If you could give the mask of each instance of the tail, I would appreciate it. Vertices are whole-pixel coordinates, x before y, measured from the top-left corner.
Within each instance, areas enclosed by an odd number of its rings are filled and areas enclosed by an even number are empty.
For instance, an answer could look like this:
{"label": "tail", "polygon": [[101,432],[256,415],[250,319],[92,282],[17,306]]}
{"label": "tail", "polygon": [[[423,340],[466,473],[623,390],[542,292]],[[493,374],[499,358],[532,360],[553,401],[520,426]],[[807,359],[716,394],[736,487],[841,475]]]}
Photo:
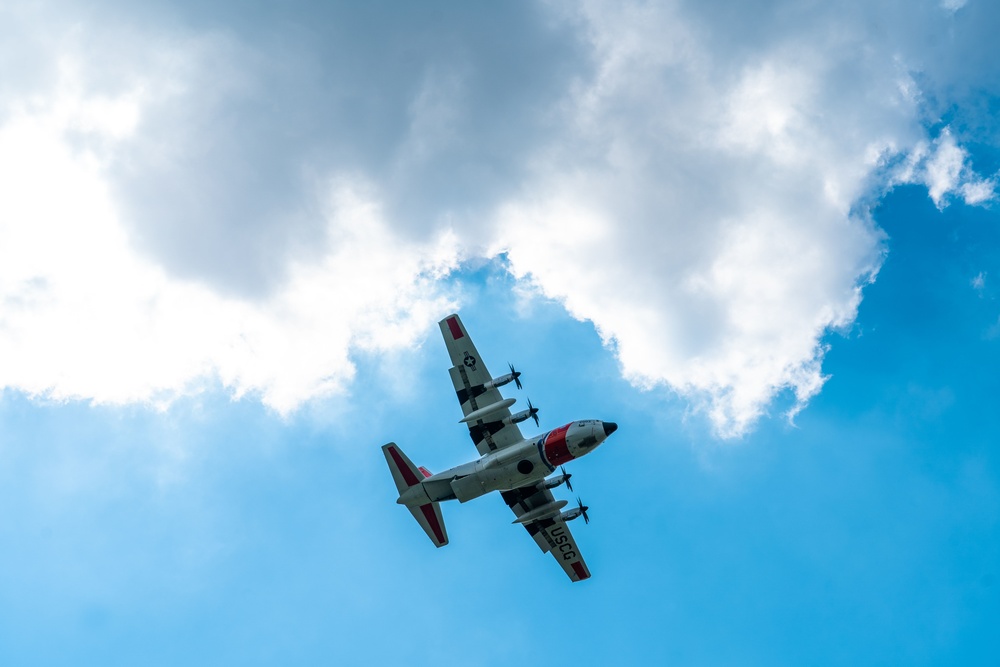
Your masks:
{"label": "tail", "polygon": [[[411,488],[420,485],[422,479],[431,476],[428,470],[416,467],[395,443],[389,443],[381,447],[400,496],[398,502],[406,506],[437,548],[449,543],[439,503],[429,501],[421,488],[409,492]],[[420,496],[428,500],[422,504],[418,503]]]}

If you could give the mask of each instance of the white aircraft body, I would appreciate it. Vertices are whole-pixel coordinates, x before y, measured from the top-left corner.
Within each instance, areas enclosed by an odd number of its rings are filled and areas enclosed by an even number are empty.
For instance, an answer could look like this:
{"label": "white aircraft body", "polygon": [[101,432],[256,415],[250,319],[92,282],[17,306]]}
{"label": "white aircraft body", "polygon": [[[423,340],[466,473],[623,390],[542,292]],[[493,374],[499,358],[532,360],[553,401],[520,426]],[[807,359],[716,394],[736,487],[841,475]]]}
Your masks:
{"label": "white aircraft body", "polygon": [[617,423],[594,420],[575,421],[532,438],[524,438],[517,424],[532,417],[538,424],[537,411],[528,401],[528,409],[512,415],[509,409],[516,399],[504,399],[497,388],[513,382],[520,388],[519,374],[511,365],[509,374],[494,378],[488,371],[458,315],[452,314],[439,323],[453,366],[450,373],[464,416],[460,423],[466,423],[481,458],[436,474],[414,465],[395,443],[387,443],[382,449],[399,493],[397,503],[406,506],[437,548],[446,545],[448,538],[439,502],[456,499],[462,503],[497,490],[515,514],[514,523],[523,525],[542,551],[551,553],[573,582],[590,578],[590,572],[566,523],[582,515],[588,523],[587,508],[580,503],[574,509],[562,511],[568,501],[555,499],[550,490],[568,481],[571,475],[564,472],[548,478],[563,464],[592,452],[617,429]]}

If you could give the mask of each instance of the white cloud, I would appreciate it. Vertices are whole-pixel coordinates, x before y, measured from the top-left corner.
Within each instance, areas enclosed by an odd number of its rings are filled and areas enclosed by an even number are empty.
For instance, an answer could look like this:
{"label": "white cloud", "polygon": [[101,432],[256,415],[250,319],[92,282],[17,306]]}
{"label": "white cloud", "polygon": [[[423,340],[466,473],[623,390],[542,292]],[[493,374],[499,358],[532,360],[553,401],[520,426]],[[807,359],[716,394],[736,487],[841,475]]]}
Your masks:
{"label": "white cloud", "polygon": [[939,209],[945,208],[951,195],[960,195],[967,205],[981,205],[996,198],[996,178],[982,178],[971,167],[967,150],[958,145],[949,128],[944,128],[933,142],[921,141],[913,148],[891,182],[898,184],[913,183],[926,186],[930,197]]}
{"label": "white cloud", "polygon": [[959,190],[966,205],[977,205],[984,204],[993,200],[996,198],[996,178],[987,179],[983,179],[973,176],[972,180],[961,184]]}
{"label": "white cloud", "polygon": [[[575,317],[592,321],[618,356],[625,375],[641,387],[668,386],[706,412],[721,436],[745,434],[779,391],[790,390],[796,398],[790,417],[823,387],[823,335],[853,323],[864,285],[874,279],[881,263],[882,237],[862,204],[886,184],[878,182],[881,165],[911,151],[909,181],[924,183],[938,207],[952,194],[960,194],[968,205],[992,199],[994,182],[978,178],[967,164],[968,154],[946,130],[929,150],[920,120],[920,97],[904,56],[882,46],[866,17],[832,10],[762,39],[740,41],[745,25],[726,26],[682,3],[646,4],[593,2],[560,6],[583,26],[593,48],[594,76],[579,80],[567,105],[567,131],[537,157],[531,185],[509,200],[498,216],[496,250],[507,250],[513,272],[565,305]],[[764,8],[748,21],[768,21]]]}
{"label": "white cloud", "polygon": [[[19,39],[35,30],[46,36],[23,48],[45,73],[0,90],[0,385],[36,394],[111,402],[165,400],[216,379],[236,394],[252,392],[282,412],[347,385],[353,374],[351,351],[409,346],[453,303],[438,281],[463,258],[507,252],[512,272],[532,289],[563,302],[574,317],[592,321],[638,387],[669,386],[708,414],[720,435],[744,434],[780,391],[791,391],[798,410],[823,387],[823,335],[853,323],[864,285],[876,275],[884,248],[865,206],[894,183],[921,183],[939,208],[958,197],[968,205],[993,201],[997,182],[973,173],[968,153],[948,130],[929,140],[924,114],[954,77],[972,89],[964,42],[946,39],[948,30],[977,28],[972,5],[943,25],[937,4],[839,2],[803,13],[780,1],[715,8],[690,3],[547,3],[546,28],[529,30],[538,13],[508,16],[526,41],[490,41],[475,27],[423,43],[386,39],[387,56],[366,36],[312,42],[309,30],[262,41],[233,30],[207,33],[184,27],[182,3],[174,21],[130,24],[121,6],[115,22],[73,21],[61,28],[25,5],[12,15]],[[389,36],[424,34],[385,18]],[[350,9],[340,9],[333,30],[350,26]],[[289,7],[286,26],[310,21]]]}
{"label": "white cloud", "polygon": [[[89,98],[61,88],[47,107],[11,117],[0,131],[0,384],[53,398],[83,398],[102,403],[166,401],[215,377],[236,394],[259,393],[265,403],[284,413],[306,400],[340,391],[353,375],[350,349],[384,350],[414,344],[439,313],[453,306],[434,281],[455,266],[455,240],[446,233],[426,242],[404,242],[387,227],[372,190],[348,176],[320,185],[317,195],[326,226],[326,239],[318,259],[293,263],[282,286],[267,298],[254,301],[223,295],[203,284],[175,279],[131,247],[106,183],[100,157],[88,150],[73,150],[65,133],[84,129],[102,142],[120,139],[134,130],[141,109],[132,93],[116,99]],[[115,110],[94,122],[94,110]]]}
{"label": "white cloud", "polygon": [[[589,2],[583,13],[599,59],[594,79],[580,82],[575,94],[573,129],[538,163],[535,185],[500,212],[497,250],[507,250],[514,274],[532,281],[548,296],[562,300],[575,317],[591,320],[617,353],[625,375],[642,387],[669,386],[707,411],[720,435],[744,434],[778,391],[789,388],[798,400],[794,413],[823,386],[821,338],[827,330],[849,326],[855,317],[861,286],[875,274],[880,262],[880,234],[864,216],[850,214],[852,204],[865,191],[874,156],[916,134],[911,112],[893,85],[870,111],[869,128],[838,119],[857,102],[832,91],[843,70],[860,67],[849,59],[829,61],[804,44],[783,45],[735,68],[689,38],[698,31],[678,12],[645,5],[624,22],[615,7]],[[850,72],[892,81],[899,72]],[[643,49],[643,37],[662,45]]]}

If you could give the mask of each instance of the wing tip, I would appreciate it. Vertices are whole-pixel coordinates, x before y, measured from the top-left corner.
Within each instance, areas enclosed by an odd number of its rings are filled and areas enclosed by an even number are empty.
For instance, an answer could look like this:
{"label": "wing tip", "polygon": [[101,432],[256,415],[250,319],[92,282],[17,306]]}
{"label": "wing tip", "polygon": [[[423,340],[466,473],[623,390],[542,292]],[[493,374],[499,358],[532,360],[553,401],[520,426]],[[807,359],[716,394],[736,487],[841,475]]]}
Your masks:
{"label": "wing tip", "polygon": [[574,582],[582,581],[590,578],[591,574],[588,568],[584,565],[582,561],[578,561],[571,564],[577,578],[573,579]]}
{"label": "wing tip", "polygon": [[459,340],[465,336],[464,329],[458,314],[454,313],[440,320],[439,324],[443,332],[447,332],[451,334],[452,340]]}

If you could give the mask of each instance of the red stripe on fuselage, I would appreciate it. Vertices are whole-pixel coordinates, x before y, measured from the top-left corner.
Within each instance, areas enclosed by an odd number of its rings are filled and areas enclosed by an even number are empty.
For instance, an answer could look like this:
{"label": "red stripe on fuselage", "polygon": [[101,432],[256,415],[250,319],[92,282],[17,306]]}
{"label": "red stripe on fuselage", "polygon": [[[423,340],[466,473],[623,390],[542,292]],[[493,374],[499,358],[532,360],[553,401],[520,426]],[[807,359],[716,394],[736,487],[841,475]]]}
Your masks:
{"label": "red stripe on fuselage", "polygon": [[461,330],[455,317],[451,317],[446,320],[454,340],[457,340],[463,337],[464,335]]}
{"label": "red stripe on fuselage", "polygon": [[551,431],[546,437],[544,447],[544,451],[545,457],[551,466],[556,466],[569,461],[575,458],[569,451],[566,441],[566,433],[572,424],[568,424]]}
{"label": "red stripe on fuselage", "polygon": [[433,503],[426,503],[428,504],[421,505],[420,508],[433,531],[439,543],[444,543],[444,539],[443,532],[434,510]]}
{"label": "red stripe on fuselage", "polygon": [[394,447],[390,447],[389,451],[397,467],[400,471],[404,480],[408,486],[412,486],[418,484],[418,480],[416,476],[399,454]]}
{"label": "red stripe on fuselage", "polygon": [[591,576],[585,569],[582,563],[578,561],[573,563],[572,564],[573,570],[581,580],[587,579]]}

